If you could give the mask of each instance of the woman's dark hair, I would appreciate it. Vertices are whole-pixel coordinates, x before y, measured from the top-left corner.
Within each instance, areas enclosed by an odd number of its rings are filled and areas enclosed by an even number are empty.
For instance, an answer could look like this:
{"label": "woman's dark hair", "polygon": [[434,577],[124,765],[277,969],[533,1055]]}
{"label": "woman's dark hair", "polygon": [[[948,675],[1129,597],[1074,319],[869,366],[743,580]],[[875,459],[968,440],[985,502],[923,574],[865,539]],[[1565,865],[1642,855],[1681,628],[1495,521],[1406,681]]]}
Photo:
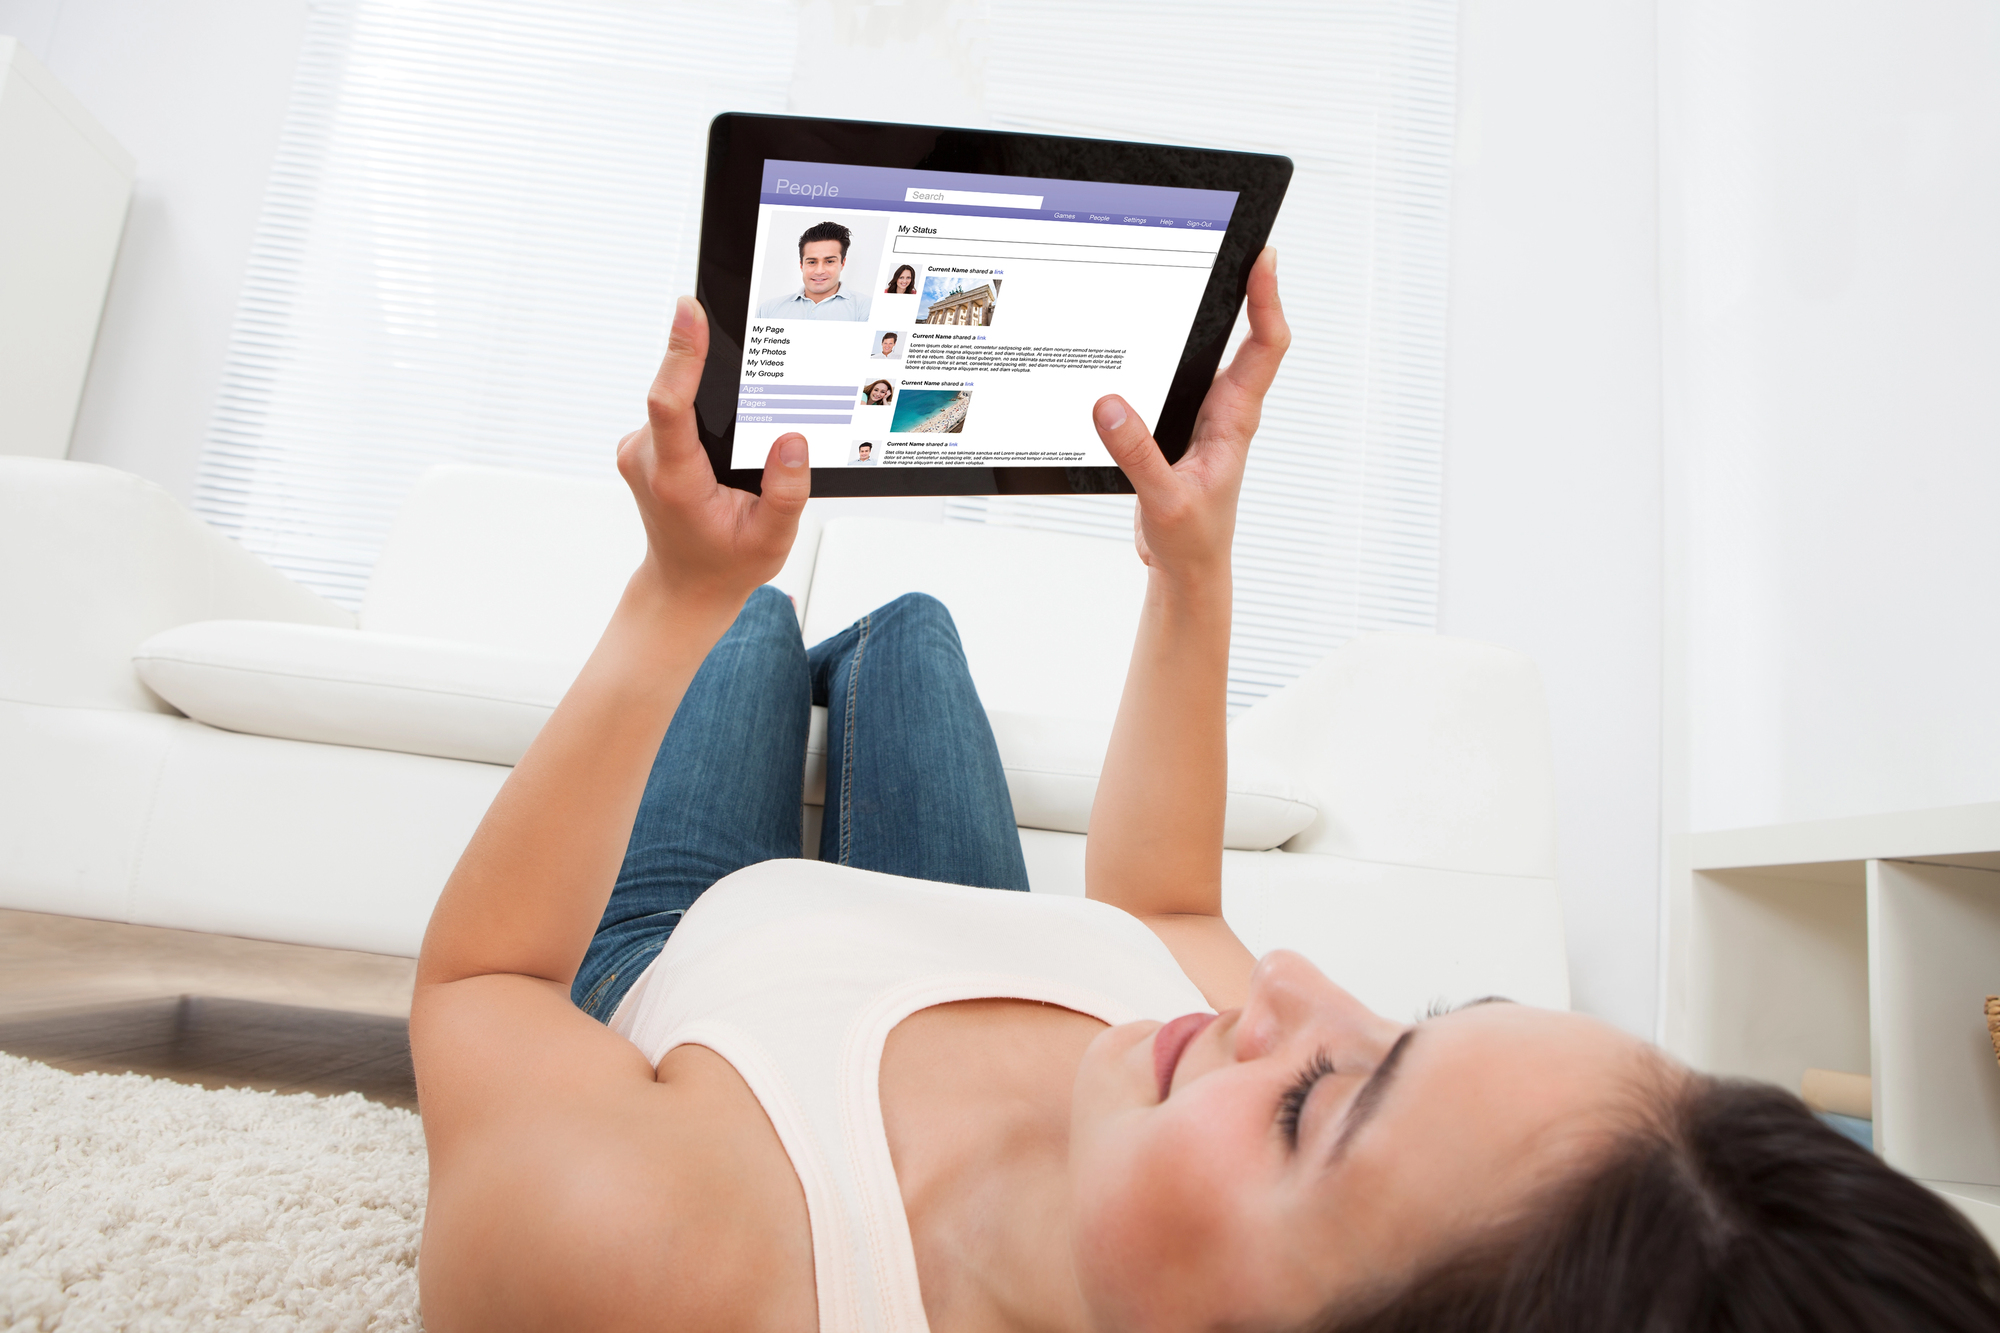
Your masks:
{"label": "woman's dark hair", "polygon": [[1558,1189],[1527,1223],[1434,1266],[1392,1297],[1360,1310],[1335,1311],[1311,1327],[1323,1333],[1809,1333],[1985,1333],[2000,1328],[2000,1258],[1957,1209],[1818,1120],[1799,1100],[1769,1085],[1692,1076],[1676,1083],[1668,1105],[1578,1179]]}
{"label": "woman's dark hair", "polygon": [[889,380],[879,379],[863,387],[862,393],[864,400],[868,399],[872,393],[873,389],[879,385],[889,391],[882,400],[883,404],[889,404],[893,402],[894,387]]}
{"label": "woman's dark hair", "polygon": [[897,281],[903,274],[909,273],[911,281],[911,293],[915,292],[915,272],[913,266],[904,263],[898,267],[892,275],[885,289],[885,294],[897,294]]}

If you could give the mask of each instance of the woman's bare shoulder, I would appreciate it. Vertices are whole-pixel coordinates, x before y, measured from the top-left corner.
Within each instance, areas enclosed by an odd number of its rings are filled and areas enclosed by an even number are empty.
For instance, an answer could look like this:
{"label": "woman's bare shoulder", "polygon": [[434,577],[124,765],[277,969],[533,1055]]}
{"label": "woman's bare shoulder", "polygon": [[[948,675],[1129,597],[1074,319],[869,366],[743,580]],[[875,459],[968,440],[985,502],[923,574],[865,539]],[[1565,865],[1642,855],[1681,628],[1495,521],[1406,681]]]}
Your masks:
{"label": "woman's bare shoulder", "polygon": [[816,1317],[809,1232],[802,1191],[769,1121],[733,1069],[711,1053],[669,1056],[661,1078],[630,1043],[575,1010],[559,987],[523,977],[485,977],[473,993],[422,995],[413,1009],[412,1034],[432,1172],[420,1274],[426,1326],[434,1330],[567,1327],[708,1329],[811,1328]]}

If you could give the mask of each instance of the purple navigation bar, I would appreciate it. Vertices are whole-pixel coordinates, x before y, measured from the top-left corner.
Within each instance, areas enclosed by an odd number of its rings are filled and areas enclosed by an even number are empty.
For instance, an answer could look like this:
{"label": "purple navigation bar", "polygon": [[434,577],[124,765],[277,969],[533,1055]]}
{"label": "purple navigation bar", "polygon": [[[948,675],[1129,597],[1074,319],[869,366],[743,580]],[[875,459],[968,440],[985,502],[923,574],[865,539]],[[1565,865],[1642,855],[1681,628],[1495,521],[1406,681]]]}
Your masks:
{"label": "purple navigation bar", "polygon": [[844,384],[830,385],[806,385],[787,383],[761,383],[754,381],[740,382],[740,394],[771,395],[794,395],[845,396],[854,393],[853,386]]}
{"label": "purple navigation bar", "polygon": [[855,405],[855,397],[845,394],[835,398],[766,398],[760,395],[746,394],[739,399],[739,410],[792,411],[852,411]]}
{"label": "purple navigation bar", "polygon": [[739,411],[736,418],[737,424],[783,424],[787,425],[808,424],[852,424],[852,412],[845,415],[816,415],[785,413],[748,413]]}
{"label": "purple navigation bar", "polygon": [[[1042,178],[811,163],[766,159],[760,201],[765,204],[1049,220],[1208,229],[1226,228],[1238,198],[1236,192]],[[1035,200],[1034,207],[1011,208],[987,198],[934,202],[910,201],[905,194],[913,188],[983,196],[1004,195]]]}

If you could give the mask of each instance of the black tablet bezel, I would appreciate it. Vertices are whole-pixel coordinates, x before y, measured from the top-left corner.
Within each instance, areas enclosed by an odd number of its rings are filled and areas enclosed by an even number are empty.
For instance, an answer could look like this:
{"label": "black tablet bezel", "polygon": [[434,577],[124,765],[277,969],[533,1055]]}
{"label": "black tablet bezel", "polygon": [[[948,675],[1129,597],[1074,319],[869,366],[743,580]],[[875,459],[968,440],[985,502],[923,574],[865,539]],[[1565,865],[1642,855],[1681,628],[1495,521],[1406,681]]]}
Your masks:
{"label": "black tablet bezel", "polygon": [[[763,169],[766,159],[1235,191],[1239,196],[1153,434],[1171,462],[1184,451],[1197,411],[1230,337],[1251,267],[1268,237],[1293,169],[1291,160],[1282,156],[1021,133],[725,112],[710,128],[696,294],[708,315],[711,346],[696,403],[700,437],[721,483],[754,492],[760,489],[761,470],[731,468]],[[1130,493],[1131,487],[1118,467],[813,468],[812,493],[821,496]]]}

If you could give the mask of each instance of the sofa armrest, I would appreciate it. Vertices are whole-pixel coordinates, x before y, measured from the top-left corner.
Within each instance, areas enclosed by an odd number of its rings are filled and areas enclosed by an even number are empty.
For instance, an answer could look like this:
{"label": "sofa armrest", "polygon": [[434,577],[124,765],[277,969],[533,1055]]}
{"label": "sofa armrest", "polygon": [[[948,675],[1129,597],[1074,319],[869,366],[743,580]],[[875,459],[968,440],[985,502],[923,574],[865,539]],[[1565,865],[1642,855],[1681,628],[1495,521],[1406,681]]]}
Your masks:
{"label": "sofa armrest", "polygon": [[1353,639],[1281,691],[1255,705],[1231,723],[1231,752],[1253,753],[1300,785],[1321,812],[1315,821],[1283,845],[1286,852],[1337,856],[1367,862],[1502,876],[1555,877],[1555,833],[1553,778],[1546,705],[1538,670],[1531,659],[1507,649],[1446,636],[1379,632]]}
{"label": "sofa armrest", "polygon": [[0,699],[55,706],[174,712],[140,682],[131,658],[139,643],[165,629],[203,619],[254,619],[353,627],[353,614],[290,580],[195,516],[155,484],[111,468],[69,461],[0,456],[0,659]]}
{"label": "sofa armrest", "polygon": [[1453,1005],[1492,995],[1539,1007],[1567,1009],[1570,999],[1562,904],[1556,884],[1548,878],[1471,873],[1278,852],[1225,852],[1222,910],[1236,933],[1255,955],[1280,947],[1296,950],[1377,1012],[1398,1020],[1416,1020],[1434,1001]]}

